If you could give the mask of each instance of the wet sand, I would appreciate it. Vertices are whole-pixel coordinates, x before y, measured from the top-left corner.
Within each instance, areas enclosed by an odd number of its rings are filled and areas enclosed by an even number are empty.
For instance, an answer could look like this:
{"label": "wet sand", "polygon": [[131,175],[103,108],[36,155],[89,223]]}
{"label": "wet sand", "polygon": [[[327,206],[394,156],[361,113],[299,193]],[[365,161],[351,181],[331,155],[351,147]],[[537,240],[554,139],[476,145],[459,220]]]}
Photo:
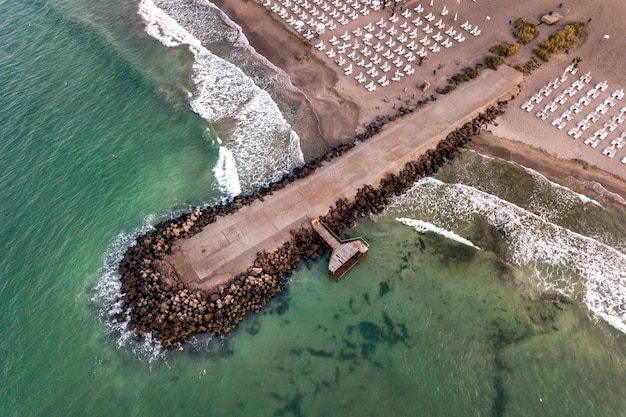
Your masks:
{"label": "wet sand", "polygon": [[554,182],[564,185],[579,191],[592,191],[611,201],[621,204],[626,208],[626,182],[621,178],[597,167],[583,160],[565,159],[550,154],[545,151],[522,142],[496,137],[491,132],[485,132],[473,138],[467,145],[467,148],[488,156],[516,163],[525,167],[535,170]]}

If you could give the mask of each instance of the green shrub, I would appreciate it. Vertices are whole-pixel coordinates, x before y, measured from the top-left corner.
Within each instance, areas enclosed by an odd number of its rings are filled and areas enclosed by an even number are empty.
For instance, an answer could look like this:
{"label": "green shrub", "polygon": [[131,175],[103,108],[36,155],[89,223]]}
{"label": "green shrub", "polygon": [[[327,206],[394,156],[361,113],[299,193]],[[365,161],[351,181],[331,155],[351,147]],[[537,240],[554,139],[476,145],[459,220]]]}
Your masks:
{"label": "green shrub", "polygon": [[454,82],[459,83],[469,81],[470,79],[467,75],[463,73],[458,73],[460,74],[456,74],[451,77]]}
{"label": "green shrub", "polygon": [[577,36],[581,36],[584,32],[587,26],[586,23],[582,22],[572,22],[567,25],[568,26],[572,27],[572,28]]}
{"label": "green shrub", "polygon": [[562,29],[552,34],[545,40],[539,43],[538,46],[546,50],[551,53],[555,53],[575,45],[578,41],[583,32],[585,24],[580,22],[577,22],[568,24]]}
{"label": "green shrub", "polygon": [[485,57],[485,65],[489,68],[496,70],[498,69],[500,65],[502,65],[505,61],[503,57],[499,56],[491,55],[489,55]]}
{"label": "green shrub", "polygon": [[454,85],[447,85],[446,87],[442,89],[440,88],[436,89],[437,93],[442,94],[446,94],[456,89],[456,86]]}
{"label": "green shrub", "polygon": [[535,48],[534,47],[533,52],[537,57],[546,62],[548,62],[551,56],[551,53],[545,49],[541,48]]}
{"label": "green shrub", "polygon": [[478,69],[471,67],[464,67],[462,70],[464,74],[466,74],[468,77],[472,79],[476,78],[480,75],[480,71]]}
{"label": "green shrub", "polygon": [[575,22],[568,24],[562,29],[552,34],[546,39],[542,41],[538,44],[538,48],[533,49],[533,53],[538,57],[546,62],[549,61],[550,56],[552,53],[556,53],[573,46],[584,36],[586,24],[582,22]]}
{"label": "green shrub", "polygon": [[513,36],[522,44],[526,44],[536,39],[539,34],[538,26],[529,22],[524,18],[519,18],[513,23],[512,32]]}
{"label": "green shrub", "polygon": [[527,75],[531,73],[534,69],[538,68],[540,64],[539,63],[536,57],[534,57],[528,61],[524,64],[519,64],[515,65],[515,69]]}
{"label": "green shrub", "polygon": [[518,53],[520,48],[519,43],[512,43],[504,42],[493,46],[488,50],[496,55],[504,57],[509,57],[514,55]]}
{"label": "green shrub", "polygon": [[514,67],[516,70],[526,75],[530,74],[530,69],[524,64],[525,65],[519,64],[515,64]]}

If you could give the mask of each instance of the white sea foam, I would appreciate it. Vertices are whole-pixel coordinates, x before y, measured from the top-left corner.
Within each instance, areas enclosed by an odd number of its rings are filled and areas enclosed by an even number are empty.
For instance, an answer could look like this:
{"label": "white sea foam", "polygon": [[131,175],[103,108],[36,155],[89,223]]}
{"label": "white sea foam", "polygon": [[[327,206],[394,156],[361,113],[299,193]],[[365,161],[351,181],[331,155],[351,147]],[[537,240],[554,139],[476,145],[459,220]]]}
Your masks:
{"label": "white sea foam", "polygon": [[221,192],[229,197],[233,197],[239,195],[241,192],[241,186],[240,184],[235,160],[231,152],[226,147],[220,147],[218,161],[214,169],[214,173],[221,187]]}
{"label": "white sea foam", "polygon": [[[139,13],[146,25],[146,32],[168,47],[186,45],[194,56],[193,71],[193,79],[196,89],[190,104],[192,109],[210,123],[218,125],[223,123],[229,126],[229,133],[223,137],[225,146],[230,150],[235,160],[239,180],[242,190],[248,191],[265,185],[269,182],[280,178],[283,174],[304,163],[298,136],[291,128],[268,93],[255,85],[252,79],[244,74],[239,68],[218,57],[205,48],[200,40],[187,30],[187,26],[194,27],[197,23],[194,17],[182,12],[175,15],[175,19],[156,6],[152,0],[142,0],[139,4]],[[228,188],[228,184],[222,184],[223,188]],[[170,12],[178,10],[167,8]],[[229,181],[233,179],[222,178]]]}
{"label": "white sea foam", "polygon": [[596,240],[561,227],[529,211],[472,187],[459,184],[447,184],[432,178],[420,180],[406,195],[395,198],[389,210],[390,215],[399,216],[418,217],[437,224],[444,228],[454,230],[471,223],[474,216],[480,215],[501,232],[507,245],[508,261],[515,265],[534,270],[540,290],[555,290],[571,298],[582,300],[596,316],[602,318],[626,334],[626,254]]}
{"label": "white sea foam", "polygon": [[[249,53],[269,71],[264,71],[262,77],[266,79],[278,79],[282,88],[303,93],[291,83],[289,76],[281,68],[276,66],[264,56],[258,53],[250,44],[241,27],[231,19],[209,0],[154,0],[155,5],[171,16],[195,37],[204,43],[213,42],[220,40],[231,43],[234,48],[230,50],[235,53],[239,49],[244,49]],[[258,78],[254,82],[261,86],[264,82]],[[226,54],[231,58],[237,60],[233,54]]]}
{"label": "white sea foam", "polygon": [[134,332],[128,329],[129,317],[120,322],[116,319],[115,314],[126,312],[121,302],[121,283],[117,268],[124,255],[127,247],[134,244],[137,235],[147,232],[151,227],[152,220],[147,219],[143,228],[127,234],[120,234],[107,250],[100,278],[91,301],[99,308],[99,314],[104,324],[108,335],[114,339],[118,348],[130,348],[133,353],[151,364],[155,361],[166,359],[166,352],[158,342],[152,339],[151,334],[145,334],[140,343],[134,340]]}
{"label": "white sea foam", "polygon": [[479,249],[469,240],[464,238],[453,232],[439,227],[431,223],[425,222],[425,221],[407,218],[396,218],[396,220],[408,226],[413,227],[417,231],[421,233],[431,232],[438,234],[447,238],[472,247]]}

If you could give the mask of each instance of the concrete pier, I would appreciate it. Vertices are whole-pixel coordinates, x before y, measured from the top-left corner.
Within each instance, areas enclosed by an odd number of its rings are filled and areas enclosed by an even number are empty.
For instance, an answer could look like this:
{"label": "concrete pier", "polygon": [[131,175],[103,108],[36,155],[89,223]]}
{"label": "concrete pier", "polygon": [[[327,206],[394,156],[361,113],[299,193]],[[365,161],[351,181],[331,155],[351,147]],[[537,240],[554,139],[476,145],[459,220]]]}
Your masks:
{"label": "concrete pier", "polygon": [[358,189],[366,184],[376,185],[389,173],[398,173],[408,161],[416,159],[427,149],[435,146],[438,141],[498,101],[507,99],[516,92],[523,75],[508,66],[502,66],[498,71],[486,70],[476,79],[460,86],[453,92],[419,110],[385,126],[380,134],[364,143],[360,143],[345,155],[318,169],[313,175],[289,185],[265,198],[264,202],[256,201],[233,214],[219,219],[191,238],[177,241],[167,261],[172,264],[183,281],[191,288],[209,289],[225,283],[236,274],[243,272],[252,264],[258,251],[273,251],[289,239],[291,229],[310,225],[311,220],[326,213],[339,198],[352,198]]}

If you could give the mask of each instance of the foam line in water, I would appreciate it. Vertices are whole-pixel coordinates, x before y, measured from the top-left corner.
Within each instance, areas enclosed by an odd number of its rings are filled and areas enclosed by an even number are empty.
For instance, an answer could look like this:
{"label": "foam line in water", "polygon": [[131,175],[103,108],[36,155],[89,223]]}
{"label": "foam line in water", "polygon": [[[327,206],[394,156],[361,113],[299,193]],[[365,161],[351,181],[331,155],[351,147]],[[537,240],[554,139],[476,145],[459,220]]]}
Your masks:
{"label": "foam line in water", "polygon": [[555,290],[571,298],[583,301],[591,311],[626,334],[626,254],[597,240],[574,232],[550,222],[531,212],[492,195],[462,184],[448,184],[432,178],[421,179],[408,193],[394,199],[388,213],[395,216],[416,217],[435,222],[445,229],[456,230],[460,224],[472,224],[475,216],[480,215],[501,233],[507,246],[507,262],[535,271],[536,282],[541,290]]}
{"label": "foam line in water", "polygon": [[176,20],[186,22],[184,13],[174,18],[156,6],[152,0],[140,0],[138,11],[146,26],[146,32],[168,47],[186,45],[194,56],[193,71],[193,79],[196,89],[190,104],[192,109],[211,124],[218,124],[223,122],[230,126],[233,120],[235,126],[230,129],[227,137],[223,137],[225,146],[230,150],[235,160],[241,187],[245,192],[266,185],[271,181],[278,180],[283,174],[304,163],[298,135],[293,131],[268,93],[257,86],[250,77],[246,76],[241,69],[211,53],[200,41]]}
{"label": "foam line in water", "polygon": [[238,195],[242,192],[236,165],[235,160],[231,152],[226,147],[220,147],[218,161],[213,171],[221,187],[222,193],[230,197],[233,197]]}
{"label": "foam line in water", "polygon": [[430,232],[435,233],[468,246],[475,247],[473,248],[480,249],[470,241],[464,238],[453,232],[439,227],[431,223],[415,219],[405,218],[401,218],[396,218],[396,220],[406,225],[414,228],[417,232],[422,233]]}

